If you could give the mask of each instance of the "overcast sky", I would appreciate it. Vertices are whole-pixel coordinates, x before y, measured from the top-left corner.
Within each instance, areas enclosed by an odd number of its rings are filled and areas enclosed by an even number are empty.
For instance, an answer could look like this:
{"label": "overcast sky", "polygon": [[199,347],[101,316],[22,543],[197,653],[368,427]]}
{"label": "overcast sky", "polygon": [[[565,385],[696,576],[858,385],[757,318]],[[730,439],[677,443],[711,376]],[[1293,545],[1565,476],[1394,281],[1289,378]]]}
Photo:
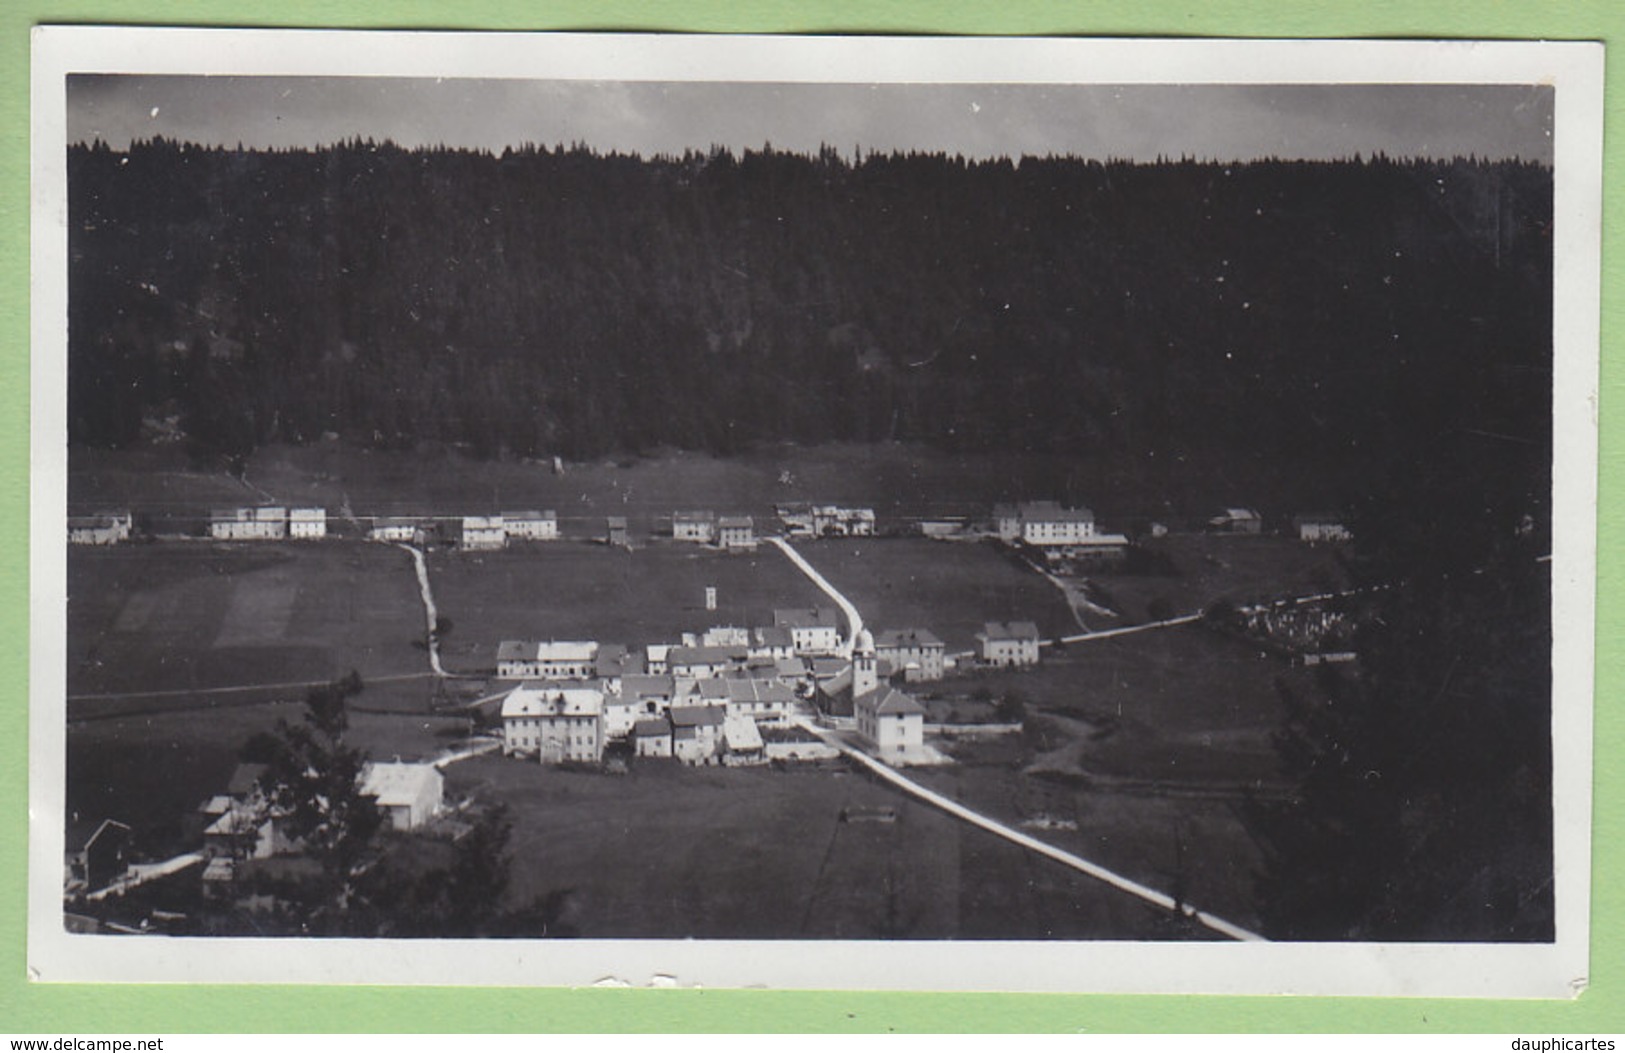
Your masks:
{"label": "overcast sky", "polygon": [[1549,87],[1504,85],[1274,86],[885,85],[295,77],[217,77],[138,75],[75,75],[68,79],[69,142],[105,141],[116,149],[150,136],[229,146],[314,146],[354,137],[392,140],[404,146],[441,144],[499,151],[508,145],[584,143],[594,148],[650,155],[723,145],[738,151],[763,146],[812,152],[825,142],[841,151],[937,150],[973,157],[1057,154],[1138,160],[1185,156],[1224,161],[1267,157],[1326,159],[1386,152],[1389,156],[1519,158],[1551,163],[1554,92]]}

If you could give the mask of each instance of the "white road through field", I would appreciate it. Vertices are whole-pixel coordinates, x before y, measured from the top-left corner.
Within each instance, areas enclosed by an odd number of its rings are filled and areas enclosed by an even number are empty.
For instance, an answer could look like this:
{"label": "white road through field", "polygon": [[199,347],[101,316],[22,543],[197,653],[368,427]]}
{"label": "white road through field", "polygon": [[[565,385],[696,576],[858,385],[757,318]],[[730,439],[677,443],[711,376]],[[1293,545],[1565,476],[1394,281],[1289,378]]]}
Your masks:
{"label": "white road through field", "polygon": [[1169,911],[1177,910],[1207,927],[1233,939],[1244,941],[1263,941],[1264,937],[1186,903],[1178,903],[1170,896],[1141,884],[1076,855],[1039,840],[961,804],[914,781],[895,769],[852,747],[835,735],[799,715],[793,718],[798,725],[906,792],[962,820]]}
{"label": "white road through field", "polygon": [[855,647],[857,638],[863,627],[863,619],[857,608],[800,554],[786,541],[780,537],[768,536],[763,539],[779,548],[804,574],[839,606],[847,618],[849,626],[849,636],[844,646],[844,656],[850,657]]}

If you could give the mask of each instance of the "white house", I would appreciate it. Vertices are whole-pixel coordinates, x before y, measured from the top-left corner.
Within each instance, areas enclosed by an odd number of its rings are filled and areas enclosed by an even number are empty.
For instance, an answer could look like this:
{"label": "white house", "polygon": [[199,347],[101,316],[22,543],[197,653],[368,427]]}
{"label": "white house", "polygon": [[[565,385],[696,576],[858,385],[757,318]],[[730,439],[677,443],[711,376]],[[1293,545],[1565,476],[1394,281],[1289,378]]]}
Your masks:
{"label": "white house", "polygon": [[813,535],[818,537],[873,536],[875,525],[875,512],[869,508],[847,508],[829,505],[815,507],[811,510]]}
{"label": "white house", "polygon": [[717,539],[717,515],[711,511],[679,511],[673,514],[673,536],[675,540],[705,543],[711,543]]}
{"label": "white house", "polygon": [[1329,514],[1305,514],[1294,517],[1294,525],[1300,540],[1311,543],[1325,541],[1344,542],[1352,539],[1352,533],[1340,517]]}
{"label": "white house", "polygon": [[1095,534],[1095,517],[1091,510],[1084,508],[1065,508],[1053,501],[1036,501],[1020,505],[1021,523],[1021,540],[1030,545],[1039,546],[1069,545],[1087,542]]}
{"label": "white house", "polygon": [[999,539],[1006,542],[1013,542],[1021,536],[1021,511],[1019,505],[1003,503],[994,506],[993,512],[994,530]]}
{"label": "white house", "polygon": [[407,517],[375,517],[367,535],[370,540],[411,543],[414,539],[419,525],[417,520]]}
{"label": "white house", "polygon": [[906,759],[919,753],[923,745],[924,709],[911,695],[888,685],[854,696],[854,713],[857,731],[874,746],[876,755],[882,758]]}
{"label": "white house", "polygon": [[591,641],[503,641],[497,649],[497,677],[501,679],[528,679],[584,680],[596,676],[599,644]]}
{"label": "white house", "polygon": [[673,757],[673,728],[671,722],[663,716],[641,720],[636,723],[632,735],[634,746],[634,752],[637,757]]}
{"label": "white house", "polygon": [[729,550],[755,548],[757,543],[754,533],[754,526],[752,518],[748,516],[726,516],[719,518],[717,543],[721,548]]}
{"label": "white house", "polygon": [[287,537],[287,512],[285,507],[275,506],[216,510],[211,513],[210,533],[213,538],[219,540],[279,540]]}
{"label": "white house", "polygon": [[444,778],[441,772],[431,764],[394,762],[371,762],[364,767],[361,778],[360,794],[375,798],[376,805],[393,829],[400,831],[412,830],[421,827],[439,812],[443,804]]}
{"label": "white house", "polygon": [[1209,519],[1208,524],[1209,529],[1222,533],[1243,534],[1260,534],[1262,530],[1262,517],[1256,510],[1242,507],[1232,507]]}
{"label": "white house", "polygon": [[647,672],[651,675],[664,675],[669,673],[669,651],[673,645],[669,644],[660,643],[645,645],[645,664]]}
{"label": "white house", "polygon": [[883,630],[875,639],[876,655],[882,660],[890,663],[893,668],[902,670],[906,680],[910,682],[939,680],[943,678],[946,652],[944,642],[928,629]]}
{"label": "white house", "polygon": [[528,540],[553,540],[559,537],[558,522],[556,512],[552,510],[540,511],[526,510],[501,513],[500,517],[506,537],[511,539]]}
{"label": "white house", "polygon": [[504,752],[510,755],[536,756],[544,763],[576,762],[597,763],[603,758],[603,693],[595,688],[559,685],[542,682],[526,682],[512,689],[504,699],[501,710],[504,738]]}
{"label": "white house", "polygon": [[122,530],[118,521],[108,515],[68,516],[68,540],[70,544],[83,545],[113,545],[128,537],[128,533]]}
{"label": "white house", "polygon": [[790,630],[794,651],[797,655],[829,655],[841,652],[841,644],[838,614],[833,608],[794,608],[774,610],[774,626]]}
{"label": "white house", "polygon": [[776,660],[793,658],[795,654],[795,642],[793,633],[788,628],[779,626],[763,626],[753,628],[750,635],[749,646],[749,657],[755,659],[759,658]]}
{"label": "white house", "polygon": [[501,549],[505,546],[507,536],[504,518],[500,515],[494,516],[463,516],[462,521],[462,549],[480,551]]}
{"label": "white house", "polygon": [[327,516],[325,508],[292,508],[288,514],[288,533],[292,539],[319,539],[327,536]]}
{"label": "white house", "polygon": [[729,717],[743,717],[758,722],[776,726],[786,725],[797,701],[794,690],[777,679],[731,678],[722,681],[726,694],[726,709]]}
{"label": "white house", "polygon": [[674,706],[668,715],[673,729],[673,755],[685,764],[702,765],[715,763],[722,745],[722,729],[726,714],[724,708],[719,706],[700,705],[696,706]]}
{"label": "white house", "polygon": [[747,648],[734,646],[700,647],[670,647],[667,658],[667,665],[670,675],[701,680],[719,676],[729,671],[744,669],[748,659]]}
{"label": "white house", "polygon": [[1036,625],[1028,620],[1008,623],[989,622],[984,625],[984,630],[977,634],[979,660],[985,664],[999,666],[1021,666],[1038,664],[1039,658],[1039,635]]}
{"label": "white house", "polygon": [[722,723],[722,761],[724,765],[733,766],[759,765],[767,762],[764,742],[756,722],[746,717],[727,715]]}

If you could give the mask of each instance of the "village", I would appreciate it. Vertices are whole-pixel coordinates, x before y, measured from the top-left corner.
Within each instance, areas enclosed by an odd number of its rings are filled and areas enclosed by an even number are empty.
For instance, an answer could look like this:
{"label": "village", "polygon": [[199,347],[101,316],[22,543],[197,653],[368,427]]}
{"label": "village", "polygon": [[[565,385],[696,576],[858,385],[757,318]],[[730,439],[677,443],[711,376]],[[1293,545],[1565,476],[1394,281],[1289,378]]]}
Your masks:
{"label": "village", "polygon": [[[732,768],[827,764],[857,758],[892,771],[953,765],[955,749],[970,740],[1022,734],[1020,710],[984,711],[969,723],[933,718],[919,693],[981,670],[1033,670],[1065,637],[1046,638],[1033,619],[986,619],[969,650],[954,650],[927,624],[868,627],[856,607],[809,563],[793,544],[878,536],[874,509],[798,503],[779,505],[773,530],[761,532],[754,516],[699,510],[676,510],[647,536],[633,536],[625,516],[604,516],[597,530],[578,523],[567,539],[553,510],[458,516],[330,516],[326,508],[265,505],[214,510],[197,536],[141,536],[128,510],[69,518],[68,539],[73,546],[111,546],[142,542],[311,543],[344,536],[408,549],[470,555],[569,541],[625,549],[656,544],[735,554],[776,548],[824,593],[829,603],[764,610],[747,624],[717,623],[650,642],[512,637],[495,642],[492,667],[471,673],[443,670],[427,572],[421,572],[425,603],[432,606],[426,643],[435,675],[466,684],[457,704],[469,717],[470,738],[434,757],[369,761],[357,779],[392,830],[458,836],[468,827],[457,818],[471,803],[447,796],[447,766],[486,755],[571,770],[619,773],[647,764]],[[213,898],[225,898],[246,863],[300,852],[298,839],[287,836],[263,764],[244,763],[200,805],[203,844],[161,862],[131,858],[132,828],[116,815],[81,825],[68,847],[66,892],[84,926],[86,906],[155,880],[195,873]],[[943,516],[913,520],[891,529],[941,543],[995,544],[1072,597],[1073,578],[1129,560],[1134,545],[1125,534],[1100,532],[1092,511],[1045,500],[995,506],[985,517]],[[1278,623],[1295,633],[1325,636],[1327,616],[1313,611],[1284,613],[1249,610],[1246,630],[1266,634]],[[1291,519],[1291,535],[1304,544],[1348,540],[1349,530],[1335,515],[1303,515]],[[1208,533],[1244,537],[1261,533],[1262,517],[1247,508],[1230,508],[1206,520]],[[717,586],[707,585],[698,599],[710,613],[720,607]]]}

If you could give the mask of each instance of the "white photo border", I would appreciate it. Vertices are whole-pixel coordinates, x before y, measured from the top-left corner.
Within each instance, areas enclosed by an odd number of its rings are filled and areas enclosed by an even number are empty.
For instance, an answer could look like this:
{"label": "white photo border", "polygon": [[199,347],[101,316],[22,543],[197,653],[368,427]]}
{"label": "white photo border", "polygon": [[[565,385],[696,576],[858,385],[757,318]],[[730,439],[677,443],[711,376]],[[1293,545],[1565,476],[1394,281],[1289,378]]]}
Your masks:
{"label": "white photo border", "polygon": [[[1603,96],[1603,48],[1595,43],[827,37],[310,31],[49,26],[33,30],[32,134],[30,814],[28,963],[31,977],[48,982],[288,983],[581,986],[604,982],[734,988],[1572,998],[1586,985],[1589,937]],[[423,941],[123,937],[67,934],[62,925],[66,723],[66,78],[79,73],[807,83],[1244,84],[1554,84],[1554,219],[1553,780],[1556,941],[1549,944],[1238,944],[1098,942],[517,940]]]}

